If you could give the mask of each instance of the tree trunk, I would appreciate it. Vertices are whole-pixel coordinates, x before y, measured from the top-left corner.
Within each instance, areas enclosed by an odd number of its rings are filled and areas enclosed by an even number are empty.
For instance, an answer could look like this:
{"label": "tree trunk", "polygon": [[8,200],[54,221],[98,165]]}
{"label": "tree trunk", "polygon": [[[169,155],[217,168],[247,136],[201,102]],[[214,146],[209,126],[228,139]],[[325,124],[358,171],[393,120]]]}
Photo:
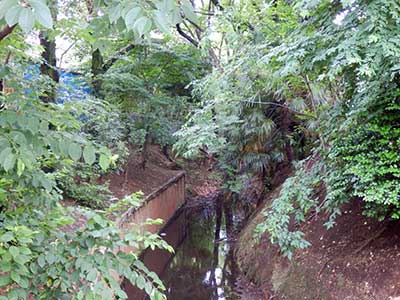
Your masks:
{"label": "tree trunk", "polygon": [[95,96],[99,97],[101,93],[102,85],[102,80],[101,76],[103,75],[103,66],[104,62],[103,57],[99,49],[97,49],[92,52],[92,62],[91,66],[92,74],[92,83],[94,91]]}
{"label": "tree trunk", "polygon": [[145,170],[147,161],[148,159],[148,147],[150,143],[150,137],[149,130],[147,130],[146,133],[144,142],[142,152],[141,166],[143,170]]}
{"label": "tree trunk", "polygon": [[[56,67],[57,60],[56,57],[56,43],[54,39],[49,39],[49,31],[42,31],[39,35],[40,40],[40,44],[44,49],[42,56],[43,61],[40,67],[40,71],[43,76],[48,76],[54,83],[59,83],[59,73]],[[51,102],[55,102],[56,92],[55,85],[50,85],[43,96],[41,97],[42,101],[47,103]],[[53,2],[49,3],[53,19],[56,20],[57,16],[57,12],[56,1],[51,1]]]}
{"label": "tree trunk", "polygon": [[[94,95],[99,98],[101,92],[102,82],[101,75],[104,73],[103,68],[104,60],[102,55],[99,49],[92,49],[91,72],[92,70],[92,84]],[[87,11],[88,9],[88,22],[90,23],[92,19],[96,16],[96,13],[94,9],[94,5],[93,0],[85,0]]]}
{"label": "tree trunk", "polygon": [[285,149],[284,149],[286,154],[287,162],[290,163],[294,160],[294,154],[292,146],[290,142],[290,134],[292,133],[290,128],[292,121],[292,117],[287,106],[283,108],[282,117],[282,126],[285,142]]}
{"label": "tree trunk", "polygon": [[167,159],[172,162],[173,162],[173,160],[170,156],[168,152],[168,145],[164,145],[162,148],[162,152]]}

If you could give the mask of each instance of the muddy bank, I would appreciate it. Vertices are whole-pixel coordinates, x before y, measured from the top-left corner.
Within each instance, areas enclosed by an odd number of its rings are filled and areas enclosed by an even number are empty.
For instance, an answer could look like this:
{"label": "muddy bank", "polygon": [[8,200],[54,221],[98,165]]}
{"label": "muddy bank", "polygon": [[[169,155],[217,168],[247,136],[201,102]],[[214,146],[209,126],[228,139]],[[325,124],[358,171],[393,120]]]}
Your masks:
{"label": "muddy bank", "polygon": [[[263,237],[259,243],[255,243],[253,236],[254,229],[263,219],[260,211],[256,212],[242,231],[238,240],[235,253],[239,267],[245,276],[263,291],[264,299],[313,300],[380,300],[397,299],[400,295],[400,227],[398,223],[386,225],[362,215],[362,204],[360,200],[355,199],[343,208],[343,215],[338,218],[336,226],[329,231],[322,225],[328,220],[326,215],[318,215],[302,225],[307,240],[311,242],[312,246],[304,250],[297,251],[291,261],[281,256],[278,248],[270,243],[267,237]],[[279,194],[280,186],[267,195],[262,206],[266,207]]]}

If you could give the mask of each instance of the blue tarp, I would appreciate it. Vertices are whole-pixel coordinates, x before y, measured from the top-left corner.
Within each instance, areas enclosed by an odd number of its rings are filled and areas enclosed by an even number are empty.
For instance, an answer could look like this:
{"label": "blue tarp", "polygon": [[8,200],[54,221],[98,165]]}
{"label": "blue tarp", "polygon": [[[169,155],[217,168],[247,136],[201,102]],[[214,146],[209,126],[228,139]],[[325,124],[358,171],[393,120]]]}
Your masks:
{"label": "blue tarp", "polygon": [[[56,103],[62,104],[66,102],[75,101],[82,101],[86,99],[87,95],[92,94],[92,91],[84,77],[80,74],[73,72],[68,72],[64,70],[60,70],[60,86],[57,91]],[[36,65],[32,65],[25,74],[24,77],[27,79],[31,79],[40,76],[40,67]]]}

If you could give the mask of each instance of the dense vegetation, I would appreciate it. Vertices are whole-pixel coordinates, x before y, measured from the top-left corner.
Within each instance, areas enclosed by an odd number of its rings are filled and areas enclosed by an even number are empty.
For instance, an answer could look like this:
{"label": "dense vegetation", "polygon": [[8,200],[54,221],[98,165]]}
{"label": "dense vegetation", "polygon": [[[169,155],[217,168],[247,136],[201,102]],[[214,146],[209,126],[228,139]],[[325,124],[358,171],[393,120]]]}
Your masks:
{"label": "dense vegetation", "polygon": [[[264,212],[265,221],[256,228],[255,239],[267,233],[272,243],[278,244],[283,254],[290,257],[295,249],[309,246],[301,231],[293,231],[293,224],[304,222],[311,212],[327,212],[330,216],[327,227],[333,226],[342,204],[351,201],[363,201],[366,215],[385,221],[400,219],[400,64],[400,5],[397,0],[283,1],[200,1],[88,1],[0,0],[0,104],[0,289],[0,299],[27,299],[28,295],[36,299],[126,299],[114,275],[124,276],[155,299],[163,299],[163,285],[154,273],[149,272],[134,253],[125,254],[120,247],[149,245],[171,249],[158,236],[141,232],[138,227],[120,237],[120,229],[112,216],[124,205],[140,205],[140,196],[133,195],[115,203],[106,185],[98,185],[96,179],[105,173],[122,169],[131,152],[141,153],[142,168],[146,168],[148,144],[155,143],[161,145],[166,156],[172,153],[191,159],[205,154],[217,161],[215,167],[222,177],[225,203],[250,207],[259,202],[279,169],[292,166],[295,173],[284,183],[280,194]],[[92,94],[67,93],[67,101],[60,103],[60,91],[69,89],[60,80],[60,65],[63,60],[90,85]],[[255,199],[242,192],[255,177],[262,189]],[[70,207],[61,200],[69,197],[78,200],[80,207]],[[77,228],[74,224],[76,216],[85,216],[86,224]],[[57,43],[69,45],[60,54]],[[322,200],[317,191],[322,189],[327,194]]]}

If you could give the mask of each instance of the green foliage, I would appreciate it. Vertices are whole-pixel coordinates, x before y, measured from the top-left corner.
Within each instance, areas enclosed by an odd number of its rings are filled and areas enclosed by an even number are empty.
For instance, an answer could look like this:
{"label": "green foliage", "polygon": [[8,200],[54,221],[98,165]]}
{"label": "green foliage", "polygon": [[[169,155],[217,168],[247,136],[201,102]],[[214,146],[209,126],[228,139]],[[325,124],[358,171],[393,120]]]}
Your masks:
{"label": "green foliage", "polygon": [[121,109],[126,115],[126,124],[130,141],[136,145],[143,145],[146,134],[150,135],[152,141],[161,145],[171,145],[175,140],[172,134],[182,125],[192,105],[189,92],[186,88],[190,81],[201,76],[204,72],[206,66],[201,63],[196,50],[175,46],[172,51],[148,47],[140,47],[125,60],[115,65],[105,74],[103,88],[104,95],[110,102],[118,104]]}
{"label": "green foliage", "polygon": [[[295,76],[278,74],[278,70],[285,67],[285,63],[275,58],[270,60],[266,58],[273,49],[275,40],[289,34],[289,31],[282,32],[282,36],[277,36],[274,29],[270,28],[271,22],[269,18],[278,11],[285,15],[274,26],[283,26],[289,30],[295,25],[293,9],[288,5],[283,9],[284,5],[279,1],[276,7],[263,14],[255,7],[263,4],[258,2],[253,4],[242,3],[238,6],[226,7],[227,13],[218,20],[226,44],[230,52],[227,60],[221,68],[214,68],[213,72],[201,80],[194,82],[194,94],[203,101],[202,106],[193,112],[190,119],[176,135],[179,141],[174,146],[178,153],[187,157],[199,156],[199,147],[217,155],[220,169],[227,174],[230,169],[239,174],[246,173],[273,175],[275,166],[283,162],[292,160],[290,145],[298,143],[292,126],[297,122],[298,128],[304,127],[305,121],[315,118],[305,82]],[[302,120],[295,114],[300,114],[305,117]]]}
{"label": "green foliage", "polygon": [[[265,58],[271,61],[278,59],[285,63],[284,67],[277,70],[281,76],[288,74],[298,76],[305,73],[322,87],[322,97],[326,99],[327,108],[322,107],[317,126],[319,137],[318,151],[321,155],[321,162],[324,166],[319,177],[326,184],[327,196],[321,209],[329,213],[330,217],[326,225],[330,227],[334,225],[335,218],[341,213],[340,208],[342,204],[351,200],[354,196],[365,203],[365,213],[370,216],[375,216],[382,220],[389,217],[397,219],[399,198],[398,156],[398,79],[399,37],[396,33],[399,25],[400,10],[397,1],[338,1],[334,3],[327,1],[317,1],[313,2],[297,1],[295,6],[300,19],[305,18],[285,40],[269,52]],[[299,231],[290,232],[290,216],[296,216],[304,207],[290,204],[290,198],[297,198],[296,202],[306,199],[312,203],[309,187],[302,193],[288,197],[278,197],[269,211],[265,211],[266,219],[259,227],[260,232],[269,232],[273,241],[281,245],[284,254],[289,255],[294,248],[307,245],[297,241],[303,241]],[[284,184],[281,194],[286,195],[290,189],[288,185],[296,192],[301,186],[307,186],[303,179],[296,183],[296,176]]]}
{"label": "green foliage", "polygon": [[352,196],[358,197],[366,202],[366,214],[383,219],[389,217],[399,219],[400,197],[399,177],[400,173],[399,164],[400,160],[399,153],[400,132],[399,128],[400,120],[399,115],[398,90],[388,92],[389,96],[395,97],[372,107],[368,112],[359,115],[360,126],[356,126],[337,132],[332,141],[332,148],[329,154],[330,161],[335,161],[336,168],[343,169],[342,176],[334,179],[348,190],[347,197]]}
{"label": "green foliage", "polygon": [[[170,35],[171,28],[182,22],[182,15],[195,22],[196,18],[193,7],[187,0],[181,4],[175,0],[153,1],[134,1],[128,0],[124,1],[109,1],[106,3],[103,1],[93,1],[93,9],[104,11],[93,23],[96,29],[104,34],[111,27],[120,31],[126,30],[132,32],[135,36],[136,40],[140,41],[143,37],[148,38],[153,30],[157,30]],[[47,1],[43,0],[28,0],[23,2],[16,0],[0,0],[0,22],[4,21],[10,26],[18,24],[22,28],[24,32],[30,32],[34,27],[36,22],[46,28],[52,28],[53,24],[53,19]]]}
{"label": "green foliage", "polygon": [[[63,191],[63,195],[78,201],[79,204],[89,207],[96,208],[103,208],[109,205],[112,197],[107,184],[98,184],[98,178],[111,170],[117,170],[125,163],[129,155],[126,119],[121,111],[116,107],[104,101],[88,97],[85,101],[74,105],[74,114],[79,116],[83,121],[79,135],[86,140],[92,143],[82,149],[82,159],[76,160],[71,167],[65,167],[58,172],[57,181]],[[106,155],[97,155],[93,145],[103,150]]]}
{"label": "green foliage", "polygon": [[295,249],[302,249],[310,246],[310,243],[304,239],[304,233],[299,230],[295,229],[300,223],[305,221],[308,214],[313,210],[320,211],[318,196],[316,192],[321,183],[320,173],[321,173],[323,164],[317,161],[310,160],[301,161],[296,166],[296,170],[295,174],[287,179],[282,186],[278,197],[272,200],[270,206],[263,210],[263,214],[265,217],[265,221],[257,225],[254,236],[258,237],[266,233],[272,243],[279,245],[281,252],[290,259]]}
{"label": "green foliage", "polygon": [[28,32],[32,30],[34,26],[35,22],[38,22],[42,26],[46,28],[51,28],[53,25],[53,21],[51,13],[49,9],[45,0],[30,0],[23,2],[15,0],[2,0],[0,3],[0,20],[4,19],[9,26],[17,24],[22,28],[24,32]]}
{"label": "green foliage", "polygon": [[[142,233],[139,227],[122,232],[117,223],[109,220],[109,215],[114,212],[114,206],[103,212],[74,208],[70,208],[73,217],[85,217],[86,223],[76,228],[71,217],[67,218],[63,217],[65,208],[59,207],[50,214],[58,223],[47,223],[47,234],[53,233],[55,240],[49,243],[43,243],[46,238],[46,233],[43,229],[35,231],[24,225],[16,226],[6,226],[0,230],[0,247],[2,272],[1,281],[2,285],[8,292],[4,299],[26,299],[28,294],[36,298],[57,299],[100,299],[117,297],[122,300],[127,297],[115,275],[123,276],[148,293],[152,299],[163,299],[162,293],[165,288],[156,275],[148,270],[139,260],[135,252],[125,253],[122,249],[128,247],[136,249],[146,246],[155,245],[171,251],[170,247],[156,234]],[[139,201],[136,194],[124,200],[131,205],[138,205]],[[59,225],[64,225],[63,231],[56,230]]]}
{"label": "green foliage", "polygon": [[[128,133],[129,129],[129,119],[128,115],[123,113],[118,107],[108,102],[103,100],[87,98],[84,102],[75,104],[75,114],[80,116],[83,120],[83,123],[81,127],[81,135],[86,139],[101,147],[109,149],[113,155],[109,164],[113,165],[117,167],[121,165],[126,161],[128,154],[127,144],[129,141]],[[84,149],[83,155],[85,158],[85,151]],[[89,154],[89,150],[86,153]]]}
{"label": "green foliage", "polygon": [[[277,173],[277,168],[310,155],[314,146],[315,156],[298,164],[295,175],[286,180],[278,196],[264,212],[265,220],[257,228],[257,236],[267,233],[272,242],[279,245],[284,255],[291,257],[294,249],[309,246],[298,226],[313,212],[326,211],[330,217],[326,225],[333,226],[342,204],[354,197],[365,203],[365,214],[382,219],[400,217],[399,158],[399,108],[400,8],[397,0],[349,1],[316,0],[274,1],[268,4],[263,0],[209,3],[210,10],[203,15],[193,9],[196,3],[172,0],[154,1],[89,1],[68,6],[60,3],[64,19],[55,23],[45,0],[0,0],[0,25],[17,25],[23,30],[1,42],[0,58],[8,63],[10,53],[14,62],[0,67],[0,75],[15,92],[0,96],[4,109],[0,111],[0,260],[1,268],[0,287],[6,287],[7,299],[26,298],[27,292],[39,299],[106,299],[126,297],[108,270],[112,269],[146,291],[154,299],[159,299],[164,288],[155,275],[147,270],[133,253],[125,254],[119,250],[127,245],[169,248],[156,236],[134,230],[121,236],[117,224],[108,218],[113,211],[122,208],[122,204],[137,206],[140,201],[134,196],[105,208],[111,202],[107,187],[96,185],[96,178],[112,168],[119,168],[129,155],[127,143],[143,146],[152,141],[164,145],[174,144],[177,153],[190,158],[204,152],[216,158],[224,180],[223,188],[239,193],[245,179],[255,175],[266,181]],[[90,99],[83,105],[74,103],[61,106],[41,103],[40,98],[54,83],[41,77],[27,82],[22,76],[35,49],[25,42],[23,36],[34,28],[49,31],[50,38],[63,36],[76,43],[81,61],[87,61],[87,54],[94,50],[111,59],[111,65],[99,64],[104,98],[109,102]],[[63,193],[80,200],[83,205],[103,210],[64,208],[59,203]],[[174,26],[187,41],[195,40],[199,50],[177,45],[170,33]],[[323,185],[326,189],[326,197],[321,203],[316,191]],[[215,65],[211,73],[200,55],[206,56]],[[85,224],[72,224],[81,217],[86,219]]]}
{"label": "green foliage", "polygon": [[[74,180],[73,173],[83,176],[93,176],[93,169],[103,173],[117,158],[103,145],[108,143],[95,134],[91,135],[81,132],[81,125],[76,116],[80,116],[80,110],[74,102],[63,105],[44,103],[40,100],[46,82],[39,77],[28,81],[22,78],[23,71],[28,66],[22,61],[16,60],[11,68],[5,69],[8,86],[14,88],[13,94],[0,94],[0,102],[5,106],[0,112],[0,152],[1,156],[0,169],[0,252],[2,299],[26,299],[30,297],[37,299],[98,299],[127,298],[110,269],[121,278],[125,277],[144,290],[154,299],[163,299],[162,292],[164,288],[156,275],[148,270],[139,260],[135,251],[128,253],[123,252],[121,248],[132,247],[137,250],[147,246],[171,249],[158,235],[144,232],[138,227],[124,232],[115,221],[115,205],[104,211],[96,211],[83,208],[65,207],[60,204],[63,192],[60,188],[63,175],[68,174],[67,180]],[[93,190],[93,186],[84,184],[69,193],[86,193],[84,200],[89,207],[94,205],[91,193],[107,192],[103,189]],[[140,199],[135,195],[122,201],[128,205],[139,205]],[[82,166],[82,174],[77,166]],[[95,201],[101,195],[95,195]]]}
{"label": "green foliage", "polygon": [[65,172],[61,171],[58,176],[58,182],[60,187],[63,191],[63,195],[74,200],[78,201],[79,204],[87,207],[96,208],[104,208],[108,206],[113,198],[114,198],[109,190],[109,183],[101,184],[97,183],[97,177],[99,174],[96,169],[90,168],[83,164],[79,164],[74,166],[73,170],[66,169]]}

